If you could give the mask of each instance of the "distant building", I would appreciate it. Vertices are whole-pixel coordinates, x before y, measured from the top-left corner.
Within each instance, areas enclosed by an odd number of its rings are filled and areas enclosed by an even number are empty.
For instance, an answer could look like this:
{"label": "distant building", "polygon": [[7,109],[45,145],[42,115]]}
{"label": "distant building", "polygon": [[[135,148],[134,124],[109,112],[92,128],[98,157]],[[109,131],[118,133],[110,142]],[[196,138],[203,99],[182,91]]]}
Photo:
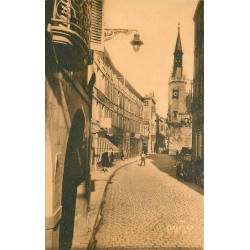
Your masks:
{"label": "distant building", "polygon": [[194,163],[197,164],[197,160],[201,160],[203,167],[204,161],[204,1],[199,1],[197,5],[193,20],[195,24],[195,33],[194,56],[194,77],[193,81],[192,116],[193,123],[192,128],[192,137],[193,157]]}
{"label": "distant building", "polygon": [[159,149],[166,149],[167,147],[167,140],[166,142],[167,134],[167,128],[166,119],[157,114],[156,117],[156,152],[159,152]]}
{"label": "distant building", "polygon": [[168,87],[168,94],[169,92],[168,101],[168,120],[167,118],[169,129],[169,154],[175,154],[177,150],[179,153],[182,147],[191,147],[192,143],[191,115],[188,109],[191,106],[186,104],[189,99],[186,93],[186,81],[185,77],[183,73],[183,67],[182,58],[183,54],[180,35],[180,27],[178,27],[178,32],[174,54],[174,61],[172,74],[169,80]]}
{"label": "distant building", "polygon": [[149,93],[151,94],[147,94],[144,98],[143,107],[143,145],[144,149],[147,148],[147,152],[150,153],[155,151],[156,145],[156,101],[154,95],[154,93]]}

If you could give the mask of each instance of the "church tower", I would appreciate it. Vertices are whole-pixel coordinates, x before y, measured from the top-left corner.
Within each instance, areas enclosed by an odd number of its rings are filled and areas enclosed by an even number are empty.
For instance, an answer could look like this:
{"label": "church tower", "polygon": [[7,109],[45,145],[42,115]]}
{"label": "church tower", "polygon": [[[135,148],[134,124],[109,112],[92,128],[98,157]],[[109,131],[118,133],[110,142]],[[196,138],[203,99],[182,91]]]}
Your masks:
{"label": "church tower", "polygon": [[187,109],[186,79],[183,73],[183,53],[181,41],[180,30],[180,26],[178,23],[178,31],[176,43],[174,53],[173,52],[174,57],[173,68],[171,76],[169,80],[168,87],[168,122],[170,131],[169,146],[170,154],[172,151],[173,155],[178,149],[179,153],[182,147],[191,147],[191,116]]}
{"label": "church tower", "polygon": [[174,63],[173,68],[172,77],[177,77],[181,78],[183,75],[183,73],[182,68],[183,70],[182,62],[182,58],[183,54],[181,42],[180,33],[180,26],[178,23],[178,33],[176,43],[174,54]]}

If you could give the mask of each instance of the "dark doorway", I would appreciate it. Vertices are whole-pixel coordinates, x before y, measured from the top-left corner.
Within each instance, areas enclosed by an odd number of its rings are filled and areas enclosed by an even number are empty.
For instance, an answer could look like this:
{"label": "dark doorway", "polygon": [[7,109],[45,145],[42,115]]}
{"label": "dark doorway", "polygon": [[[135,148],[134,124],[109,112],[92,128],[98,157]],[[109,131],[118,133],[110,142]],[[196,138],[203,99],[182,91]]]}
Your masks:
{"label": "dark doorway", "polygon": [[77,188],[80,183],[83,182],[86,176],[86,147],[83,147],[84,139],[83,141],[85,123],[84,120],[84,115],[82,110],[78,110],[74,116],[69,134],[66,153],[65,158],[65,162],[63,178],[62,191],[62,214],[60,223],[59,244],[59,249],[64,250],[71,249],[74,227],[74,223],[76,202]]}

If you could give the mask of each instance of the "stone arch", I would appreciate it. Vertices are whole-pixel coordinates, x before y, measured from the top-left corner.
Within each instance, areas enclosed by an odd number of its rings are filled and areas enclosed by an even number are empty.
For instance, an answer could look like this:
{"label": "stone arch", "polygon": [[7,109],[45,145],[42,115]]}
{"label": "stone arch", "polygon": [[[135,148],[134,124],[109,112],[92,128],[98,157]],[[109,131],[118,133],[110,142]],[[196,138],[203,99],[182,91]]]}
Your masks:
{"label": "stone arch", "polygon": [[69,134],[65,158],[63,179],[62,188],[62,214],[60,223],[59,242],[59,249],[71,249],[72,242],[74,229],[75,210],[76,206],[77,188],[80,184],[86,177],[86,167],[87,169],[86,160],[87,154],[86,150],[86,146],[83,147],[85,142],[84,139],[85,121],[85,117],[82,110],[78,109],[75,114],[72,122]]}

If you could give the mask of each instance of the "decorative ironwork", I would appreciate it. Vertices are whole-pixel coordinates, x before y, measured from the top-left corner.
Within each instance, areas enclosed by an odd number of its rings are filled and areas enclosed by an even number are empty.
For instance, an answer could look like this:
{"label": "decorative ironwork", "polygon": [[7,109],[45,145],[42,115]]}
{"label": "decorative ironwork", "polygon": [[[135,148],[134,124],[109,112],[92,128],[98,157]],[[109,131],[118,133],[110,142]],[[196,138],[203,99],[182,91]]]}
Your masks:
{"label": "decorative ironwork", "polygon": [[135,33],[138,33],[138,30],[134,29],[105,29],[104,32],[104,41],[106,41],[110,40],[115,36],[119,34],[123,34],[128,35]]}
{"label": "decorative ironwork", "polygon": [[79,0],[59,0],[56,5],[56,14],[54,17],[53,21],[58,21],[60,26],[60,24],[68,27],[80,35],[82,35],[83,29],[82,21],[83,19],[83,1]]}
{"label": "decorative ironwork", "polygon": [[89,0],[56,0],[55,2],[52,21],[52,38],[55,45],[56,51],[62,66],[69,70],[77,71],[83,69],[84,65],[88,63],[90,51],[89,47],[90,43],[90,27],[91,19],[90,21],[91,1]]}

